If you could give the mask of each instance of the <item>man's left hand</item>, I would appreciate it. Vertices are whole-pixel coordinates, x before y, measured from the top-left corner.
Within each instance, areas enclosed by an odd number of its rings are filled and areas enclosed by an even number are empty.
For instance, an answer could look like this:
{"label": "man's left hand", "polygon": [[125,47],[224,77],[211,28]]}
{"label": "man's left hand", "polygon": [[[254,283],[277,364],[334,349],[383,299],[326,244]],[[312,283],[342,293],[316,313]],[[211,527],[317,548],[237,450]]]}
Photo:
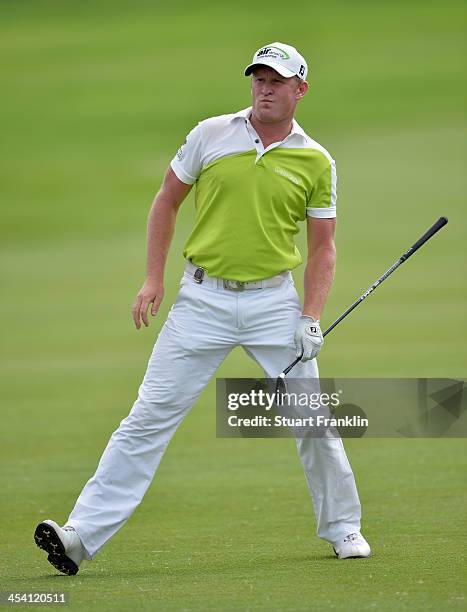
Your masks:
{"label": "man's left hand", "polygon": [[318,354],[324,342],[323,336],[321,330],[319,321],[310,316],[302,315],[300,318],[294,337],[296,349],[296,356],[298,357],[302,355],[301,361],[304,362],[315,358]]}

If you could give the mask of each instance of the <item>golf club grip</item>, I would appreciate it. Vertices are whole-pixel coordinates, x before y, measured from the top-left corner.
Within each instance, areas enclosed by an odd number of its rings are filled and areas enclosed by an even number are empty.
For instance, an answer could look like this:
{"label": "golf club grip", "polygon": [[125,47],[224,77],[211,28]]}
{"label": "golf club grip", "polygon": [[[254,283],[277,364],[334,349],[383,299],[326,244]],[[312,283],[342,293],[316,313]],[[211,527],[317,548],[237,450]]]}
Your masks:
{"label": "golf club grip", "polygon": [[414,244],[409,250],[405,253],[382,275],[336,320],[323,332],[323,338],[331,331],[371,293],[393,272],[417,250],[444,226],[448,221],[447,217],[441,216]]}
{"label": "golf club grip", "polygon": [[410,257],[416,251],[436,233],[445,225],[449,222],[446,216],[442,216],[416,241],[408,251],[401,256],[401,259],[404,261]]}
{"label": "golf club grip", "polygon": [[[426,242],[444,226],[448,223],[447,217],[442,216],[414,243],[410,249],[405,253],[382,275],[343,313],[323,332],[323,338],[329,333],[369,295],[393,272],[405,261],[412,255]],[[282,373],[285,376],[301,360],[301,356],[295,359]]]}

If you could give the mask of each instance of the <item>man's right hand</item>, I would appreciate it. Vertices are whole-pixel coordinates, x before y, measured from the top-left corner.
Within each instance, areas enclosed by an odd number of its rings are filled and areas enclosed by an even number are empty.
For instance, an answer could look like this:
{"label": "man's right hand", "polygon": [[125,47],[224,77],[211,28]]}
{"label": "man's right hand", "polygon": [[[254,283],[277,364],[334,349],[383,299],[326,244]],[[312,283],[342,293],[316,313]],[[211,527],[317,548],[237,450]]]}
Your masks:
{"label": "man's right hand", "polygon": [[141,328],[141,320],[147,328],[149,326],[148,313],[148,309],[151,303],[152,304],[150,312],[152,316],[156,316],[164,295],[164,289],[163,284],[153,279],[149,279],[147,278],[137,296],[132,309],[132,314],[135,325],[137,329]]}

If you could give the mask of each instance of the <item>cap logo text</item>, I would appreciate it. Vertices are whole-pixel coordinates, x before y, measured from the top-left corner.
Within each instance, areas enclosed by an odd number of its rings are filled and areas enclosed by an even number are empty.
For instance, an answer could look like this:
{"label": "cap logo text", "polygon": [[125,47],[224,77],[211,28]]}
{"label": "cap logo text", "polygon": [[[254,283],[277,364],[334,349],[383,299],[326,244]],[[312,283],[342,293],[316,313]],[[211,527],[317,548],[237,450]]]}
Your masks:
{"label": "cap logo text", "polygon": [[290,56],[283,50],[277,47],[269,46],[270,47],[265,47],[257,52],[256,58],[266,58],[266,57],[274,59],[280,59],[284,60],[290,59]]}

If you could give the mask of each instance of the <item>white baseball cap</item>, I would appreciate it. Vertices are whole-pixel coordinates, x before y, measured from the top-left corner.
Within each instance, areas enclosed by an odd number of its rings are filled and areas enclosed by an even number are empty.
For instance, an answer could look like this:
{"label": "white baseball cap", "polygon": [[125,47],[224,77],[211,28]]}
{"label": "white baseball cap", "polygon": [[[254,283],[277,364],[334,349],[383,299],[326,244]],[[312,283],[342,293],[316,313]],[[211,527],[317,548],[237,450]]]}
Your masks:
{"label": "white baseball cap", "polygon": [[272,68],[285,78],[296,76],[304,80],[306,79],[308,70],[307,64],[305,60],[294,47],[280,42],[276,42],[266,45],[257,50],[253,57],[252,63],[246,67],[244,72],[245,76],[249,76],[257,65],[264,65]]}

